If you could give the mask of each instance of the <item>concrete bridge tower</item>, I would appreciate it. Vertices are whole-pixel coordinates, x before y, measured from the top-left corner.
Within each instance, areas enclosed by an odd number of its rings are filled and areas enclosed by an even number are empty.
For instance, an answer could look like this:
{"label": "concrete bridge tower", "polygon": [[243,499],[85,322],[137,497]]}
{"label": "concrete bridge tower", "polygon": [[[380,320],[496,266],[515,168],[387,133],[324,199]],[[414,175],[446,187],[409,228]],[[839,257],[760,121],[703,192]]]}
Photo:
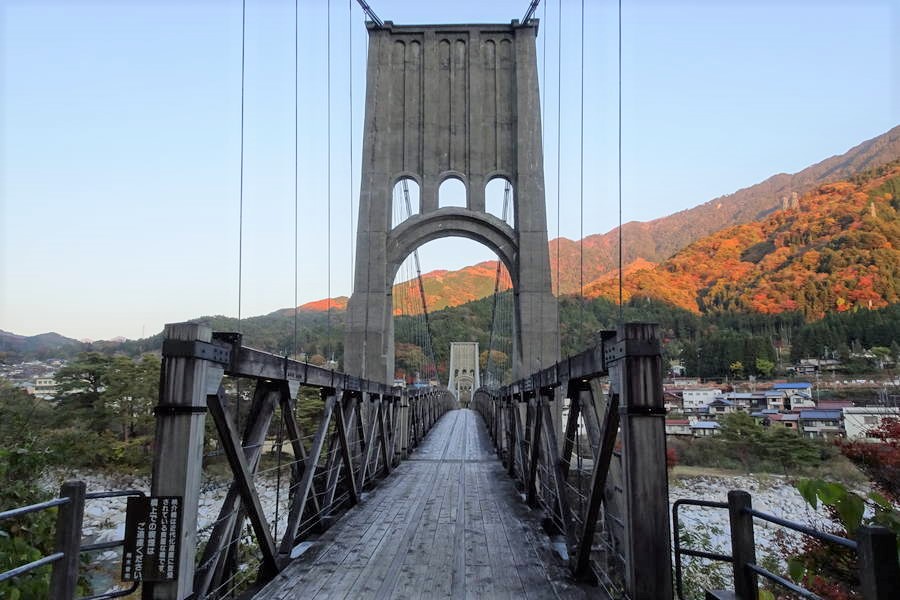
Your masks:
{"label": "concrete bridge tower", "polygon": [[471,401],[475,390],[481,387],[479,357],[479,342],[451,342],[448,389],[453,393],[460,406],[467,407]]}
{"label": "concrete bridge tower", "polygon": [[[370,23],[362,171],[353,295],[349,301],[345,346],[345,369],[348,373],[386,382],[393,380],[394,347],[392,289],[395,276],[403,260],[421,245],[441,237],[458,236],[476,240],[497,253],[511,276],[515,299],[513,373],[518,378],[559,360],[557,300],[552,296],[546,217],[536,46],[537,23],[512,24],[397,26],[387,21],[382,28]],[[506,180],[512,187],[514,225],[485,210],[485,186],[497,177]],[[412,216],[398,224],[392,222],[393,189],[404,179],[419,188],[419,206],[412,206]],[[466,190],[465,206],[444,206],[438,192],[449,178],[462,182]]]}

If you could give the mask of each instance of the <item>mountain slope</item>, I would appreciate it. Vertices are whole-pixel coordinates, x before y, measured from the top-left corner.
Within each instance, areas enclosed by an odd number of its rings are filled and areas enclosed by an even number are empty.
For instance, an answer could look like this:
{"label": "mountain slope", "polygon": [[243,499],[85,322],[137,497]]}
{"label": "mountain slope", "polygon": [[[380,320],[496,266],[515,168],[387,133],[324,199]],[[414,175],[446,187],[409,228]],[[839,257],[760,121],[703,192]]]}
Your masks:
{"label": "mountain slope", "polygon": [[[661,262],[693,242],[724,228],[757,220],[792,203],[794,194],[801,195],[824,183],[841,180],[900,158],[900,125],[881,135],[857,145],[841,155],[833,156],[793,174],[777,174],[760,183],[708,201],[698,206],[647,222],[630,222],[623,225],[624,262],[628,264],[639,258],[654,262]],[[584,239],[585,282],[593,281],[616,266],[617,229],[607,233],[589,236]],[[560,240],[560,290],[562,294],[578,292],[578,241]],[[556,240],[550,242],[551,266],[556,264]]]}
{"label": "mountain slope", "polygon": [[[796,310],[803,312],[808,319],[820,318],[829,312],[863,308],[878,308],[900,301],[900,160],[849,180],[825,184],[798,199],[796,207],[778,211],[760,221],[728,228],[694,243],[661,264],[648,268],[635,269],[625,279],[624,297],[644,296],[664,300],[695,312],[744,311],[770,314]],[[586,286],[585,294],[590,297],[617,297],[619,279],[611,273]]]}
{"label": "mountain slope", "polygon": [[59,351],[72,350],[79,350],[85,345],[81,342],[53,332],[29,336],[24,336],[0,330],[0,352],[13,352],[30,356],[44,353],[51,355]]}
{"label": "mountain slope", "polygon": [[[796,203],[799,196],[827,182],[841,180],[900,158],[900,125],[883,134],[858,145],[841,155],[833,156],[794,174],[777,174],[760,183],[714,199],[693,208],[647,222],[630,222],[623,225],[624,252],[623,258],[626,265],[638,260],[660,263],[690,244],[725,228],[758,220],[775,211]],[[455,306],[492,293],[496,262],[486,262],[456,271],[433,271],[423,275],[429,309]],[[549,241],[551,272],[554,293],[557,289],[557,254],[559,258],[559,291],[561,295],[578,293],[580,286],[581,247],[578,240],[560,238]],[[587,236],[582,240],[583,252],[584,283],[592,282],[615,270],[618,258],[618,230]]]}

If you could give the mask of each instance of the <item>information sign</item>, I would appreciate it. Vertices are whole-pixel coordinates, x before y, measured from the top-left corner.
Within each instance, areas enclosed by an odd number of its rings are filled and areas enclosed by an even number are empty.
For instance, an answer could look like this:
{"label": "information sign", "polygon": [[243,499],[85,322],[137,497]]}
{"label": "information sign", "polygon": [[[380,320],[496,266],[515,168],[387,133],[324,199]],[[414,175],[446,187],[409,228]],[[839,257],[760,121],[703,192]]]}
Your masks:
{"label": "information sign", "polygon": [[182,518],[182,497],[129,497],[127,503],[125,534],[122,565],[122,581],[169,581],[177,578]]}

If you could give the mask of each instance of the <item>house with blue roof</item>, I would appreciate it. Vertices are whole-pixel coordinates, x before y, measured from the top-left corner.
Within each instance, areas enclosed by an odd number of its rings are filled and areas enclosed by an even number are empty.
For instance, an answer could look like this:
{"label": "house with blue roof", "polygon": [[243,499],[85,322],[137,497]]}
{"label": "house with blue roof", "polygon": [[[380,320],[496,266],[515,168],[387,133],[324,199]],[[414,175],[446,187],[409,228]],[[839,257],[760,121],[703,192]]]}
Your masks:
{"label": "house with blue roof", "polygon": [[801,433],[806,437],[815,438],[824,438],[828,439],[839,436],[843,434],[843,412],[840,410],[823,410],[816,409],[812,410],[802,410],[799,414],[799,424]]}
{"label": "house with blue roof", "polygon": [[720,427],[719,423],[712,421],[705,421],[699,420],[691,423],[691,431],[694,437],[702,437],[716,435]]}
{"label": "house with blue roof", "polygon": [[707,411],[711,417],[715,418],[739,411],[737,407],[733,402],[720,397],[719,397],[706,405]]}
{"label": "house with blue roof", "polygon": [[799,382],[795,383],[777,383],[773,385],[772,389],[765,392],[766,396],[767,408],[787,411],[794,411],[806,409],[814,409],[816,405],[813,400],[812,391],[812,384],[808,382]]}
{"label": "house with blue roof", "polygon": [[772,389],[779,390],[793,390],[806,391],[808,394],[811,393],[812,387],[812,383],[808,382],[796,382],[792,383],[777,383],[773,384]]}

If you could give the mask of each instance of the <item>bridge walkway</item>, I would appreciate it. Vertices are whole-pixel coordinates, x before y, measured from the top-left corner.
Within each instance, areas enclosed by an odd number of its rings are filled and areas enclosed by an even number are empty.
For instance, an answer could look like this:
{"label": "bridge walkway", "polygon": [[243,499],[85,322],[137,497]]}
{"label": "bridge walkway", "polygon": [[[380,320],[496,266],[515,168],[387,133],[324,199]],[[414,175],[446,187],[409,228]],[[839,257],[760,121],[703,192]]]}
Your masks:
{"label": "bridge walkway", "polygon": [[312,544],[309,549],[254,597],[261,600],[279,600],[299,598],[532,598],[587,597],[591,589],[573,583],[563,562],[552,550],[546,535],[540,528],[540,513],[527,509],[495,454],[482,420],[473,410],[461,409],[444,414],[415,453],[382,484]]}

